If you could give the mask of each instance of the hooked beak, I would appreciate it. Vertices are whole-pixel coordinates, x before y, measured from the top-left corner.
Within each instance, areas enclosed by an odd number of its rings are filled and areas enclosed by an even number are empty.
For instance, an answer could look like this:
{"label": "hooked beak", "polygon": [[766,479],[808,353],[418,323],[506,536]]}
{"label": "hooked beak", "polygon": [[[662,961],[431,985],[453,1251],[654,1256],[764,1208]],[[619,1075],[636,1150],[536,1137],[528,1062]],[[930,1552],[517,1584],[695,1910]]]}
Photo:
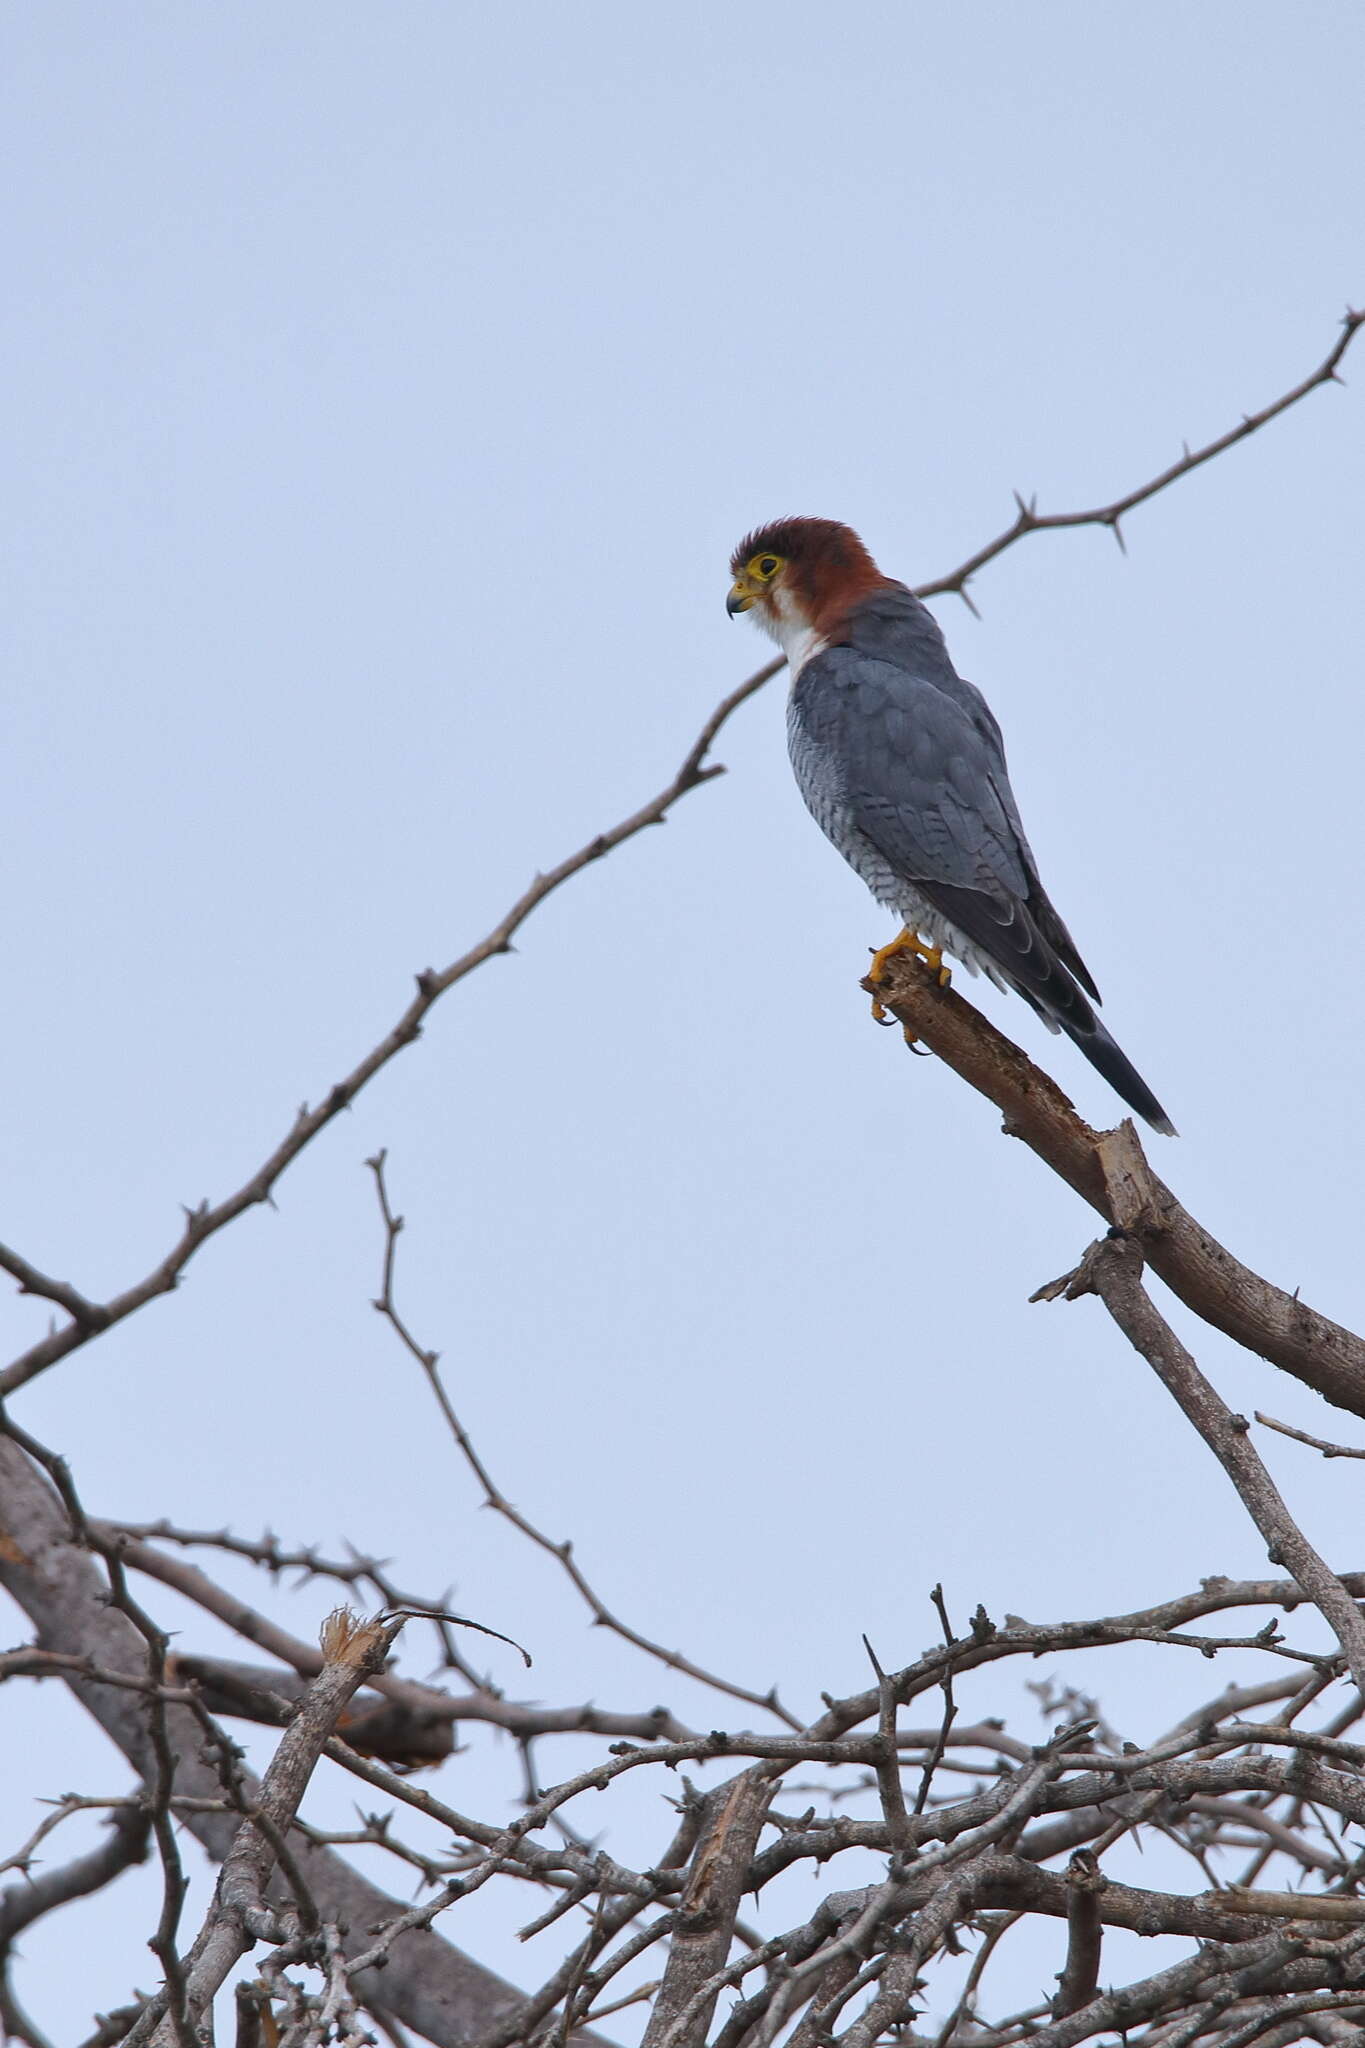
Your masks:
{"label": "hooked beak", "polygon": [[741,577],[736,580],[729,591],[726,602],[727,615],[733,617],[748,611],[755,603],[755,596],[745,579]]}

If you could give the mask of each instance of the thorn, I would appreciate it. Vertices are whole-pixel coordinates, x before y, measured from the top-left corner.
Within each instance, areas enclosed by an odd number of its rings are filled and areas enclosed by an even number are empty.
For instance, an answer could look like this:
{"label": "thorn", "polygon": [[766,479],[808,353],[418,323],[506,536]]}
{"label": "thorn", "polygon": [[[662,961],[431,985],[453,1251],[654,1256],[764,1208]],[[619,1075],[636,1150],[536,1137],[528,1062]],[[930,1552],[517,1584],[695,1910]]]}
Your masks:
{"label": "thorn", "polygon": [[1191,459],[1191,452],[1188,440],[1182,440],[1182,452],[1183,460],[1187,462]]}
{"label": "thorn", "polygon": [[1122,534],[1120,518],[1116,515],[1111,522],[1111,527],[1117,544],[1121,553],[1126,557],[1127,553],[1126,543]]}
{"label": "thorn", "polygon": [[982,616],[969,593],[964,582],[958,588],[957,593],[973,616],[979,620]]}

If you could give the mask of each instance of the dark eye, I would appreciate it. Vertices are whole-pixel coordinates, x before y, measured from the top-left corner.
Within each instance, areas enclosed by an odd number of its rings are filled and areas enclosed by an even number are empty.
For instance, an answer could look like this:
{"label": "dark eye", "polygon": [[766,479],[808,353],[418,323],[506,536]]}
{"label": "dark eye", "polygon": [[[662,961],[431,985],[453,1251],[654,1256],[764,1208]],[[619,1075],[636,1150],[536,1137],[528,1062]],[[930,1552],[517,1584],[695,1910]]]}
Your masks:
{"label": "dark eye", "polygon": [[773,575],[778,567],[777,558],[770,556],[763,556],[758,565],[760,573],[766,577]]}

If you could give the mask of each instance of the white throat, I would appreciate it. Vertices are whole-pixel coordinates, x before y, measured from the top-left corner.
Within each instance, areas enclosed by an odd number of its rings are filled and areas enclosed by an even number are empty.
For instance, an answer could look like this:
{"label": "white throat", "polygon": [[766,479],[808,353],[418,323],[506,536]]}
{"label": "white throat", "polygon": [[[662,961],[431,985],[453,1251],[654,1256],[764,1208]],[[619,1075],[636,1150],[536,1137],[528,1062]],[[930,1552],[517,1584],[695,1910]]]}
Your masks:
{"label": "white throat", "polygon": [[787,661],[792,682],[796,680],[805,664],[827,644],[780,586],[772,592],[770,601],[759,610],[759,623],[782,648]]}

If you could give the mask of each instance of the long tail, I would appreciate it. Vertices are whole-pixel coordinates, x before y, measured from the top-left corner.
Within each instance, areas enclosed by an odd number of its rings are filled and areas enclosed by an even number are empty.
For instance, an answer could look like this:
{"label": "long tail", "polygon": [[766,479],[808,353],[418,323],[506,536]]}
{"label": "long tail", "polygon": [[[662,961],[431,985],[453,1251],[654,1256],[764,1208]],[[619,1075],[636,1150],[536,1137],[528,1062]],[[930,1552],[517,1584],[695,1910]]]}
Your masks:
{"label": "long tail", "polygon": [[1091,1012],[1086,1026],[1077,1015],[1057,1015],[1057,1022],[1089,1061],[1126,1103],[1156,1131],[1169,1137],[1179,1134],[1157,1099],[1099,1019]]}
{"label": "long tail", "polygon": [[1064,1031],[1131,1109],[1163,1135],[1178,1135],[1165,1111],[1094,1012],[1086,990],[1098,1000],[1096,989],[1059,917],[1039,887],[1037,906],[1003,892],[994,893],[937,881],[917,880],[917,885],[933,908],[955,927],[1053,1029]]}

